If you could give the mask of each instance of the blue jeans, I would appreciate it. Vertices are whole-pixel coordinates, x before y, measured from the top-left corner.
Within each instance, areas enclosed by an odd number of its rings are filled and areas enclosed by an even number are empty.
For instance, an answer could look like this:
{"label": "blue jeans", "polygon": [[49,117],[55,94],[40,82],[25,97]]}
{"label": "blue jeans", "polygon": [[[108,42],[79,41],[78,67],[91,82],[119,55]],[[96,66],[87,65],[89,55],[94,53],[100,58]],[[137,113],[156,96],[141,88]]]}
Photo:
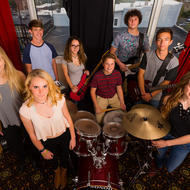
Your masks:
{"label": "blue jeans", "polygon": [[137,104],[146,104],[151,105],[156,108],[160,107],[159,106],[160,101],[156,100],[151,100],[148,102],[145,101],[141,99],[141,100],[138,101]]}
{"label": "blue jeans", "polygon": [[[184,160],[190,151],[190,143],[187,144],[171,146],[172,147],[166,147],[158,149],[158,153],[156,157],[156,161],[158,168],[162,168],[164,164],[169,172],[171,172],[177,168]],[[163,138],[161,139],[165,140],[167,140],[176,139],[170,133]],[[170,150],[169,155],[166,155],[166,152],[169,148]]]}

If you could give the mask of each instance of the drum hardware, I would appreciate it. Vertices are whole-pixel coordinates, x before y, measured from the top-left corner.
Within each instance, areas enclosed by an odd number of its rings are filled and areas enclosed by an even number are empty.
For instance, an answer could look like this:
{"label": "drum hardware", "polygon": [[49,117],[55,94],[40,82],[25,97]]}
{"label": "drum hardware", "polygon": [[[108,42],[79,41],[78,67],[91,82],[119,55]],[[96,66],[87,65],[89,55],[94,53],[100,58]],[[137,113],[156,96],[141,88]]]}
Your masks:
{"label": "drum hardware", "polygon": [[90,171],[88,171],[88,180],[87,187],[90,187]]}
{"label": "drum hardware", "polygon": [[146,156],[147,154],[145,161],[143,165],[140,164],[140,159],[139,154],[137,151],[136,155],[139,167],[139,169],[131,181],[127,189],[130,190],[132,186],[133,186],[135,182],[138,178],[139,176],[147,173],[151,173],[144,170],[151,168],[150,167],[150,161],[154,160],[153,159],[152,152],[153,154],[154,147],[149,145],[147,147],[148,151],[150,148],[150,152],[147,151]]}
{"label": "drum hardware", "polygon": [[[128,133],[135,137],[146,140],[153,140],[158,139],[163,137],[169,133],[171,127],[167,121],[162,118],[161,114],[157,109],[149,105],[139,104],[134,106],[133,106],[131,110],[125,114],[123,118],[122,125]],[[154,147],[150,145],[151,141],[148,141],[145,147],[146,147],[146,155],[144,163],[141,166],[139,155],[137,149],[133,149],[136,151],[136,155],[139,167],[139,169],[131,181],[128,187],[129,190],[134,184],[137,178],[141,175],[150,172],[144,171],[149,168],[150,168],[150,161],[154,160],[152,155]]]}
{"label": "drum hardware", "polygon": [[101,167],[106,164],[106,163],[105,159],[107,154],[102,155],[104,156],[100,156],[92,155],[93,160],[93,164],[95,167],[95,168],[99,169],[103,168]]}

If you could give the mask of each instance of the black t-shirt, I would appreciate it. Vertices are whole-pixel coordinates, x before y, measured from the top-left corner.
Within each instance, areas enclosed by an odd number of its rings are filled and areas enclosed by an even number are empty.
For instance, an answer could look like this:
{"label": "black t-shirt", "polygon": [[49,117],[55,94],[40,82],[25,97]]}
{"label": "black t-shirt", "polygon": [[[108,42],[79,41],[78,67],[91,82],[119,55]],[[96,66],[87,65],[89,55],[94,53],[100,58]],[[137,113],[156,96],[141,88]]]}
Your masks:
{"label": "black t-shirt", "polygon": [[169,115],[169,121],[171,125],[171,130],[170,134],[175,137],[177,138],[185,135],[190,134],[190,106],[187,110],[183,110],[183,107],[181,103],[180,103],[174,108],[173,108]]}

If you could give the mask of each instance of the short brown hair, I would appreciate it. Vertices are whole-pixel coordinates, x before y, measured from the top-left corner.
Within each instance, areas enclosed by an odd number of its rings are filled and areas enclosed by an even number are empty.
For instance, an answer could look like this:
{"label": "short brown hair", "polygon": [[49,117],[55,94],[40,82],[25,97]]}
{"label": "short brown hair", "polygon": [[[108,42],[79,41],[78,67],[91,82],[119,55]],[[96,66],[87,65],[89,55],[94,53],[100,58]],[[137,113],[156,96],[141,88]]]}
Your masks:
{"label": "short brown hair", "polygon": [[133,10],[129,10],[125,15],[124,19],[124,23],[128,26],[128,21],[130,17],[137,16],[139,20],[139,25],[141,23],[142,19],[142,15],[140,11],[136,9],[131,9]]}
{"label": "short brown hair", "polygon": [[116,59],[115,55],[111,53],[109,53],[105,54],[102,58],[102,65],[106,60],[106,59],[110,58],[115,60],[113,61],[116,61]]}
{"label": "short brown hair", "polygon": [[29,29],[32,30],[32,27],[39,27],[43,29],[44,29],[43,24],[41,20],[33,19],[35,20],[31,20],[28,25]]}

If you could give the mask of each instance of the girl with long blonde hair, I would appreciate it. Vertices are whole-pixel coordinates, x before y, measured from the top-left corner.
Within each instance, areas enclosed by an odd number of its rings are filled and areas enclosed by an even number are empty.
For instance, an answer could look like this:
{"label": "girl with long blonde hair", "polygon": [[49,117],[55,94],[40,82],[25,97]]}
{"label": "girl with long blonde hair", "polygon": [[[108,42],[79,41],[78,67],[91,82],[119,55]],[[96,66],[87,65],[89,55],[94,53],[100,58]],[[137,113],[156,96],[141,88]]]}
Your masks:
{"label": "girl with long blonde hair", "polygon": [[[176,87],[167,98],[165,105],[161,109],[162,116],[168,120],[171,126],[171,130],[169,134],[164,137],[162,140],[152,141],[152,145],[158,147],[158,153],[156,157],[156,161],[158,168],[166,167],[169,172],[171,172],[177,168],[183,161],[186,157],[190,151],[190,72],[187,72],[181,79],[179,83]],[[170,150],[169,155],[165,154],[169,148]]]}
{"label": "girl with long blonde hair", "polygon": [[28,74],[25,84],[25,101],[20,109],[20,116],[27,131],[30,137],[32,142],[41,154],[43,158],[47,160],[51,160],[55,173],[54,184],[56,189],[61,188],[61,189],[65,188],[67,181],[66,176],[68,159],[69,155],[68,154],[69,148],[72,149],[74,148],[76,143],[75,139],[75,135],[74,128],[71,118],[66,105],[65,99],[49,74],[45,71],[40,69],[36,69]]}
{"label": "girl with long blonde hair", "polygon": [[19,115],[19,109],[22,103],[22,95],[24,84],[25,76],[22,72],[15,69],[11,61],[1,46],[0,49],[0,111],[0,119],[2,123],[2,131],[0,131],[0,135],[3,135],[12,151],[17,155],[18,162],[20,169],[22,169],[24,164],[24,153],[22,140],[21,136],[22,124]]}

